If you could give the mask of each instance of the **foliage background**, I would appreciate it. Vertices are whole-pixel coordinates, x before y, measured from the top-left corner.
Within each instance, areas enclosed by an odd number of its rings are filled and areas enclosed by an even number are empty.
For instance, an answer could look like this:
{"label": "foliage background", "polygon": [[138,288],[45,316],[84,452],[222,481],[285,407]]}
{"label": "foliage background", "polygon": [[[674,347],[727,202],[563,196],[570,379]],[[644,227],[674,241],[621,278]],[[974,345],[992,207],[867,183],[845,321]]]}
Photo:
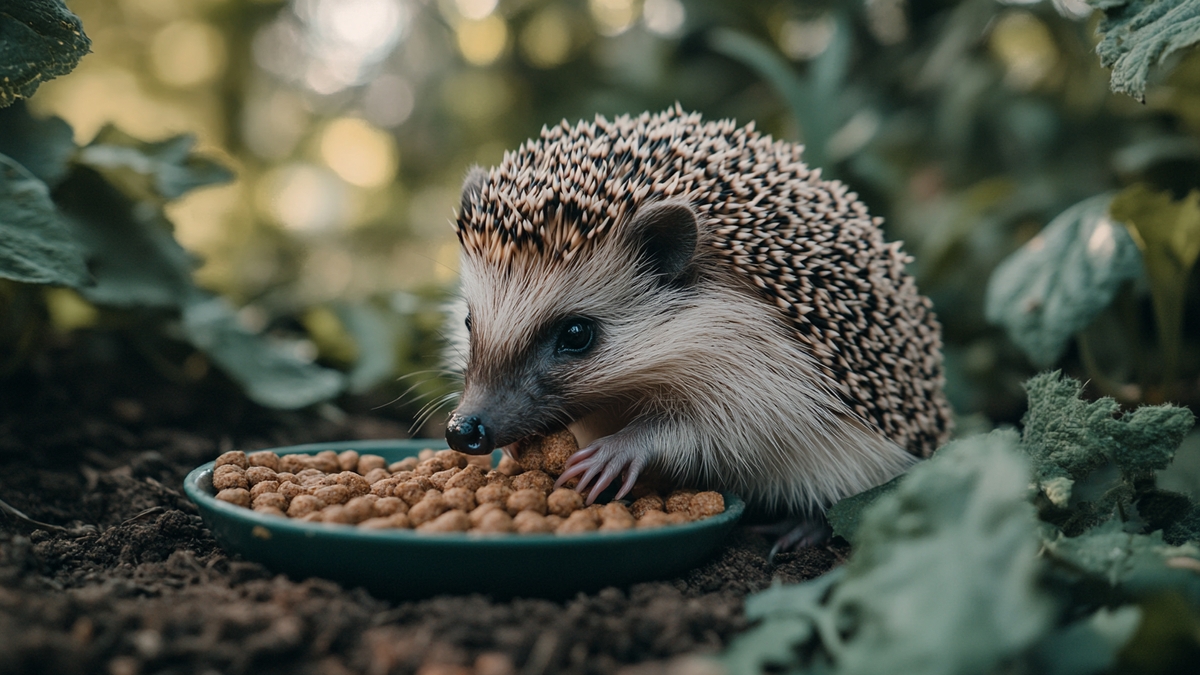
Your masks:
{"label": "foliage background", "polygon": [[[235,170],[235,181],[193,192],[165,207],[180,244],[201,259],[197,283],[232,302],[241,324],[297,358],[351,372],[349,391],[405,419],[449,387],[444,380],[418,375],[437,363],[440,304],[454,287],[458,250],[448,225],[467,166],[492,164],[545,124],[683,105],[713,118],[734,117],[780,137],[806,142],[810,160],[851,184],[915,258],[912,269],[944,322],[950,395],[966,432],[1018,420],[1026,402],[1020,384],[1040,366],[1058,364],[1123,402],[1197,401],[1200,323],[1196,274],[1184,274],[1183,356],[1164,373],[1149,285],[1141,269],[1119,278],[1082,325],[1066,331],[1059,357],[1025,353],[985,317],[985,290],[992,270],[1057,216],[1081,201],[1141,183],[1180,200],[1200,179],[1200,57],[1182,49],[1152,71],[1144,102],[1110,91],[1110,74],[1095,53],[1102,17],[1078,0],[1042,2],[866,0],[862,2],[675,0],[76,0],[72,3],[94,45],[72,74],[44,84],[29,104],[34,114],[62,116],[83,146],[107,124],[144,141],[194,132],[198,150]],[[114,325],[71,290],[46,291],[46,314],[61,342],[82,342]],[[179,378],[220,378],[203,354],[188,348],[159,353]]]}

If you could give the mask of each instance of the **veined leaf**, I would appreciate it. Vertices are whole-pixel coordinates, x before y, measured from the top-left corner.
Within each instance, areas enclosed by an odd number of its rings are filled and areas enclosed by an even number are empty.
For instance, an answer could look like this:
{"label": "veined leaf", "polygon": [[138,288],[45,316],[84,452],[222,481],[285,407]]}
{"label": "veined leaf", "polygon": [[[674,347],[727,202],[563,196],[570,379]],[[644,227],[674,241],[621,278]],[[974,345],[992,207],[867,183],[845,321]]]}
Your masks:
{"label": "veined leaf", "polygon": [[1174,377],[1182,340],[1182,322],[1188,277],[1200,254],[1200,191],[1194,190],[1182,201],[1174,202],[1169,192],[1156,192],[1144,185],[1138,184],[1125,189],[1113,199],[1111,210],[1114,217],[1126,223],[1143,254],[1163,351],[1163,373],[1166,378]]}
{"label": "veined leaf", "polygon": [[31,97],[41,83],[70,72],[90,49],[90,40],[84,33],[80,19],[69,11],[62,0],[0,0],[0,108],[11,105],[16,99]]}
{"label": "veined leaf", "polygon": [[232,172],[216,162],[191,152],[196,140],[192,135],[181,135],[157,142],[144,142],[130,136],[112,126],[106,126],[92,142],[80,151],[79,161],[99,171],[131,197],[138,200],[173,200],[196,188],[230,181],[235,177]]}
{"label": "veined leaf", "polygon": [[1200,42],[1200,5],[1192,0],[1088,0],[1089,4],[1103,11],[1104,15],[1097,28],[1102,38],[1096,49],[1102,65],[1112,69],[1110,87],[1115,92],[1125,93],[1143,102],[1150,67],[1160,64],[1171,54]]}
{"label": "veined leaf", "polygon": [[986,298],[986,316],[989,322],[1003,326],[1009,336],[1036,365],[1044,367],[1056,362],[1073,336],[1088,325],[1108,305],[1124,283],[1143,274],[1141,255],[1136,244],[1124,227],[1109,216],[1109,205],[1113,195],[1105,194],[1087,199],[1067,209],[1054,219],[1036,236],[1002,262],[991,275]]}
{"label": "veined leaf", "polygon": [[240,325],[235,312],[223,299],[195,292],[183,309],[183,328],[190,342],[209,355],[224,372],[241,385],[251,399],[264,406],[282,409],[296,409],[333,398],[345,387],[345,378],[341,373],[302,361],[273,347],[261,337],[250,332]]}
{"label": "veined leaf", "polygon": [[75,287],[85,286],[90,280],[81,247],[51,200],[48,187],[9,157],[0,154],[0,277],[33,284],[54,284]]}

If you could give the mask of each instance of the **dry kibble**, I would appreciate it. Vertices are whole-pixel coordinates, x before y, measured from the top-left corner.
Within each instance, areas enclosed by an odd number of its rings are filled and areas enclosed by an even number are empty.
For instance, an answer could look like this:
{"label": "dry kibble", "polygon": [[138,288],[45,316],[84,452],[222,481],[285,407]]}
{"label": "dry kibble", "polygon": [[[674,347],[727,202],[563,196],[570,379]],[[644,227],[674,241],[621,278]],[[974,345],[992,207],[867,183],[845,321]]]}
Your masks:
{"label": "dry kibble", "polygon": [[418,527],[440,516],[448,510],[448,506],[439,493],[423,499],[411,507],[408,512],[408,516],[414,527]]}
{"label": "dry kibble", "polygon": [[556,534],[570,534],[594,531],[598,529],[598,524],[586,509],[574,512],[561,523],[555,530]]}
{"label": "dry kibble", "polygon": [[453,467],[446,470],[440,471],[429,476],[429,480],[435,489],[446,490],[447,482],[461,470],[457,467]]}
{"label": "dry kibble", "polygon": [[637,526],[639,529],[663,527],[671,523],[667,513],[660,511],[647,511],[641,518],[637,520]]}
{"label": "dry kibble", "polygon": [[295,474],[297,481],[302,484],[315,482],[322,483],[326,475],[325,472],[309,467],[301,470]]}
{"label": "dry kibble", "polygon": [[297,474],[304,469],[309,468],[308,457],[300,454],[286,454],[279,457],[279,471]]}
{"label": "dry kibble", "polygon": [[481,504],[493,502],[503,505],[506,503],[513,491],[509,486],[501,483],[493,483],[480,488],[476,491],[475,498],[477,503]]}
{"label": "dry kibble", "polygon": [[435,450],[426,448],[420,451],[417,457],[418,461],[423,461],[427,459],[431,458],[435,456]]}
{"label": "dry kibble", "polygon": [[251,498],[250,493],[247,489],[239,487],[233,487],[220,490],[216,495],[216,499],[240,506],[248,508],[251,506]]}
{"label": "dry kibble", "polygon": [[380,516],[389,516],[398,513],[408,514],[409,505],[401,499],[394,497],[385,497],[377,499],[374,503],[374,512]]}
{"label": "dry kibble", "polygon": [[507,513],[500,505],[494,502],[489,502],[478,506],[468,514],[472,527],[479,527],[482,520],[487,514],[493,511],[501,511]]}
{"label": "dry kibble", "polygon": [[545,465],[545,458],[540,449],[535,445],[528,445],[523,447],[519,447],[516,452],[519,465],[523,471],[541,471]]}
{"label": "dry kibble", "polygon": [[518,512],[529,510],[537,512],[541,515],[545,515],[547,511],[547,502],[545,494],[540,491],[533,489],[516,490],[510,495],[506,501],[506,508],[509,514],[515,516]]}
{"label": "dry kibble", "polygon": [[485,478],[488,485],[499,483],[507,486],[511,486],[512,477],[495,470],[491,470],[486,473]]}
{"label": "dry kibble", "polygon": [[244,470],[249,466],[247,455],[242,451],[239,450],[235,451],[229,451],[222,454],[214,461],[214,468],[217,468],[228,465],[232,465]]}
{"label": "dry kibble", "polygon": [[446,483],[446,488],[464,488],[472,492],[477,490],[487,484],[487,482],[484,471],[478,466],[469,464],[469,465],[451,476]]}
{"label": "dry kibble", "polygon": [[412,525],[405,513],[396,513],[389,516],[382,516],[366,520],[359,524],[359,527],[367,529],[411,529]]}
{"label": "dry kibble", "polygon": [[320,499],[327,504],[345,504],[352,496],[350,490],[346,487],[342,485],[327,485],[319,488],[313,491],[312,495]]}
{"label": "dry kibble", "polygon": [[476,455],[467,455],[467,466],[475,466],[481,469],[485,473],[492,468],[491,455],[490,454]]}
{"label": "dry kibble", "polygon": [[251,466],[245,470],[245,476],[251,487],[265,481],[275,481],[277,475],[275,471],[269,468],[260,466]]}
{"label": "dry kibble", "polygon": [[359,474],[366,475],[371,471],[377,469],[382,469],[386,470],[387,466],[387,461],[382,457],[378,455],[367,454],[359,457],[356,470]]}
{"label": "dry kibble", "polygon": [[457,488],[450,488],[443,493],[443,498],[445,502],[450,508],[460,510],[464,512],[470,512],[477,506],[473,492],[464,488],[459,487]]}
{"label": "dry kibble", "polygon": [[655,495],[648,495],[637,499],[630,505],[629,510],[634,517],[640,519],[647,511],[665,511],[665,503],[661,496]]}
{"label": "dry kibble", "polygon": [[548,527],[552,530],[556,529],[565,519],[565,518],[553,514],[549,514],[545,517],[545,521]]}
{"label": "dry kibble", "polygon": [[633,520],[634,518],[629,509],[625,504],[618,502],[611,502],[602,506],[600,510],[602,520],[607,520],[612,518],[616,518]]}
{"label": "dry kibble", "polygon": [[335,504],[326,507],[321,513],[321,522],[339,524],[357,524],[344,505]]}
{"label": "dry kibble", "polygon": [[212,482],[215,489],[220,490],[231,488],[241,488],[248,489],[250,486],[243,470],[236,466],[232,465],[223,465],[215,470],[212,477]]}
{"label": "dry kibble", "polygon": [[435,453],[435,457],[441,458],[446,464],[447,468],[465,468],[468,463],[468,455],[451,449],[445,449]]}
{"label": "dry kibble", "polygon": [[520,464],[515,460],[508,456],[504,456],[497,465],[496,470],[500,473],[511,477],[519,474],[523,470]]}
{"label": "dry kibble", "polygon": [[371,484],[371,494],[381,497],[389,497],[394,496],[394,489],[405,482],[400,476],[392,476],[378,481]]}
{"label": "dry kibble", "polygon": [[548,511],[552,514],[564,517],[568,517],[573,512],[583,508],[584,502],[582,495],[568,488],[560,488],[553,491],[547,498],[547,503]]}
{"label": "dry kibble", "polygon": [[257,506],[252,509],[256,512],[261,514],[286,518],[287,516],[286,512],[282,509],[270,506],[263,506],[259,507]]}
{"label": "dry kibble", "polygon": [[426,476],[431,476],[435,473],[446,470],[450,468],[442,458],[436,457],[431,457],[420,462],[414,471],[417,475]]}
{"label": "dry kibble", "polygon": [[278,493],[280,489],[280,482],[272,480],[270,481],[263,481],[255,484],[250,490],[252,499],[263,493]]}
{"label": "dry kibble", "polygon": [[569,430],[564,430],[548,436],[542,440],[541,447],[544,458],[544,471],[553,476],[558,476],[564,471],[567,459],[579,449],[578,445],[574,436]]}
{"label": "dry kibble", "polygon": [[534,511],[522,511],[513,516],[513,524],[517,532],[523,534],[549,533],[554,531],[554,526],[549,522],[549,518],[542,515]]}
{"label": "dry kibble", "polygon": [[313,511],[300,516],[299,520],[307,522],[322,522],[322,511]]}
{"label": "dry kibble", "polygon": [[419,460],[415,457],[409,457],[391,464],[387,468],[392,474],[404,471],[413,471],[418,466]]}
{"label": "dry kibble", "polygon": [[667,523],[671,525],[684,524],[692,521],[687,511],[679,511],[681,512],[667,513]]}
{"label": "dry kibble", "polygon": [[419,482],[415,481],[409,481],[395,486],[392,496],[398,497],[403,500],[411,506],[415,505],[423,499],[428,490],[423,488]]}
{"label": "dry kibble", "polygon": [[314,468],[327,473],[336,473],[340,471],[340,466],[337,453],[331,450],[326,450],[313,455],[309,464]]}
{"label": "dry kibble", "polygon": [[345,511],[354,523],[362,522],[375,516],[374,502],[378,499],[371,496],[359,496],[353,498],[345,504]]}
{"label": "dry kibble", "polygon": [[374,468],[364,474],[364,478],[369,485],[373,485],[383,479],[389,478],[391,474],[389,472],[386,468]]}
{"label": "dry kibble", "polygon": [[688,510],[692,497],[697,494],[697,490],[677,490],[672,492],[665,502],[665,509],[666,513],[685,512]]}
{"label": "dry kibble", "polygon": [[616,518],[604,519],[598,529],[600,531],[621,531],[635,528],[637,521],[631,517],[626,518]]}
{"label": "dry kibble", "polygon": [[345,450],[337,455],[338,462],[339,466],[342,471],[355,471],[359,462],[359,452],[352,450]]}
{"label": "dry kibble", "polygon": [[305,494],[301,494],[291,499],[289,506],[287,510],[287,515],[294,518],[305,516],[314,512],[318,512],[326,507],[326,503],[317,497]]}
{"label": "dry kibble", "polygon": [[[466,513],[456,510],[450,510],[443,513],[437,517],[418,526],[417,529],[424,532],[458,532],[467,531],[470,527],[470,522]],[[408,516],[412,519],[412,510]]]}
{"label": "dry kibble", "polygon": [[362,476],[352,471],[344,471],[334,476],[336,484],[344,486],[349,490],[352,497],[364,495],[370,493],[370,483]]}
{"label": "dry kibble", "polygon": [[260,506],[265,507],[273,507],[282,510],[286,510],[289,505],[289,500],[282,494],[275,492],[266,492],[252,497],[252,505],[257,510]]}
{"label": "dry kibble", "polygon": [[515,526],[512,517],[505,511],[498,508],[492,508],[482,515],[477,524],[472,521],[473,529],[486,533],[506,533],[515,531]]}
{"label": "dry kibble", "polygon": [[279,470],[280,457],[275,453],[270,451],[259,451],[247,455],[248,466],[247,468],[256,466],[268,468],[275,472]]}
{"label": "dry kibble", "polygon": [[555,479],[551,477],[543,471],[534,469],[535,470],[527,470],[512,479],[512,488],[515,490],[532,489],[537,490],[545,494],[549,494],[554,488]]}
{"label": "dry kibble", "polygon": [[692,497],[687,512],[689,516],[692,520],[698,520],[722,513],[725,509],[723,496],[719,493],[714,491],[706,491],[699,493]]}
{"label": "dry kibble", "polygon": [[279,484],[279,492],[289,499],[289,501],[300,495],[307,495],[307,489],[296,483],[288,482]]}
{"label": "dry kibble", "polygon": [[295,474],[288,472],[278,472],[276,475],[276,480],[281,483],[288,482],[296,482],[296,478]]}

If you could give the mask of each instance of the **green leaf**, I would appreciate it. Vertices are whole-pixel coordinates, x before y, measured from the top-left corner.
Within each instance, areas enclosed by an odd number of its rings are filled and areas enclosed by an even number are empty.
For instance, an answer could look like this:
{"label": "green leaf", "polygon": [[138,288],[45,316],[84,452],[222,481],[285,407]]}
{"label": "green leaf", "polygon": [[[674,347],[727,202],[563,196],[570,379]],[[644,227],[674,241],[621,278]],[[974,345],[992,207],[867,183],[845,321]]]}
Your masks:
{"label": "green leaf", "polygon": [[888,494],[896,488],[904,475],[900,475],[888,482],[852,496],[842,499],[832,506],[827,513],[827,518],[832,528],[834,535],[842,537],[853,544],[856,540],[855,534],[861,522],[863,512],[884,495]]}
{"label": "green leaf", "polygon": [[127,194],[137,200],[173,200],[196,188],[228,182],[234,179],[233,172],[212,160],[193,153],[195,138],[190,135],[181,135],[158,142],[144,142],[130,136],[110,125],[105,127],[90,144],[80,151],[79,161],[99,171]]}
{"label": "green leaf", "polygon": [[1106,397],[1090,403],[1081,399],[1082,384],[1058,371],[1039,374],[1025,383],[1030,406],[1023,419],[1023,446],[1032,461],[1035,480],[1042,484],[1053,478],[1063,477],[1078,480],[1107,463],[1114,452],[1113,429],[1120,424],[1114,417],[1120,408],[1115,400]]}
{"label": "green leaf", "polygon": [[1200,42],[1200,5],[1192,0],[1088,0],[1089,4],[1104,12],[1098,28],[1101,39],[1096,49],[1103,66],[1112,69],[1110,87],[1115,92],[1125,93],[1143,102],[1150,67],[1162,63],[1171,54]]}
{"label": "green leaf", "polygon": [[1091,323],[1095,316],[1109,304],[1125,282],[1140,277],[1142,273],[1141,253],[1124,226],[1112,220],[1108,212],[1112,195],[1105,194],[1090,198],[1074,205],[1055,218],[1036,236],[1002,262],[991,275],[986,295],[986,317],[989,322],[1004,327],[1009,336],[1036,365],[1044,367],[1056,362],[1073,336]]}
{"label": "green leaf", "polygon": [[261,405],[281,409],[297,409],[332,398],[344,389],[345,379],[341,373],[304,362],[271,346],[261,337],[249,332],[238,323],[236,313],[223,299],[196,293],[183,309],[183,327],[189,341],[208,355],[228,375],[242,386],[250,398]]}
{"label": "green leaf", "polygon": [[0,277],[33,284],[51,284],[79,287],[86,285],[90,279],[81,248],[51,200],[48,187],[10,158],[0,154]]}
{"label": "green leaf", "polygon": [[1141,623],[1142,611],[1136,606],[1126,606],[1111,610],[1103,607],[1087,618],[1076,622],[1050,635],[1037,646],[1034,655],[1039,667],[1032,671],[1047,675],[1086,675],[1109,672],[1116,660],[1118,653],[1130,640]]}
{"label": "green leaf", "polygon": [[1120,521],[1113,520],[1076,537],[1061,536],[1045,542],[1045,553],[1051,559],[1069,564],[1072,568],[1104,580],[1113,587],[1132,598],[1148,598],[1164,592],[1178,592],[1183,594],[1194,607],[1200,607],[1200,548],[1195,545],[1170,546],[1164,543],[1162,531],[1145,534],[1124,532]]}
{"label": "green leaf", "polygon": [[31,97],[42,82],[69,73],[90,50],[90,40],[84,33],[80,20],[68,10],[62,0],[0,0],[0,108],[10,105],[17,99]]}
{"label": "green leaf", "polygon": [[352,393],[361,394],[395,375],[397,367],[397,357],[396,346],[398,327],[394,317],[390,317],[368,304],[337,303],[334,307],[334,312],[357,346],[357,359],[348,376],[347,390]]}
{"label": "green leaf", "polygon": [[175,240],[160,208],[153,204],[132,202],[90,168],[77,167],[57,191],[59,206],[75,237],[82,246],[96,283],[80,290],[89,301],[99,304],[124,308],[147,307],[177,310],[187,301],[194,288],[191,278],[194,260]]}
{"label": "green leaf", "polygon": [[36,118],[30,115],[25,104],[20,102],[0,111],[0,154],[6,155],[20,164],[53,190],[69,171],[69,163],[77,149],[73,137],[73,131],[67,123],[58,117]]}

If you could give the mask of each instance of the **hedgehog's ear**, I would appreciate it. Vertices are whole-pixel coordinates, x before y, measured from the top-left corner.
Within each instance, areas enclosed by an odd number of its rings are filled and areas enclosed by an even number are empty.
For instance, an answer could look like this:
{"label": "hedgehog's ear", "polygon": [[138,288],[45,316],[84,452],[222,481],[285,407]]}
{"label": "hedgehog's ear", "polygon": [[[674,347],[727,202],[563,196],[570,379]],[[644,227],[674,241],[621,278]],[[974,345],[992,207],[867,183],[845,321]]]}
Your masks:
{"label": "hedgehog's ear", "polygon": [[684,203],[676,201],[663,201],[644,206],[638,210],[627,227],[627,235],[647,259],[653,271],[669,283],[678,280],[688,268],[694,256],[698,240],[698,223],[694,211]]}
{"label": "hedgehog's ear", "polygon": [[469,170],[463,184],[460,206],[460,211],[466,210],[467,204],[478,199],[488,178],[488,173],[478,165],[472,165]]}

